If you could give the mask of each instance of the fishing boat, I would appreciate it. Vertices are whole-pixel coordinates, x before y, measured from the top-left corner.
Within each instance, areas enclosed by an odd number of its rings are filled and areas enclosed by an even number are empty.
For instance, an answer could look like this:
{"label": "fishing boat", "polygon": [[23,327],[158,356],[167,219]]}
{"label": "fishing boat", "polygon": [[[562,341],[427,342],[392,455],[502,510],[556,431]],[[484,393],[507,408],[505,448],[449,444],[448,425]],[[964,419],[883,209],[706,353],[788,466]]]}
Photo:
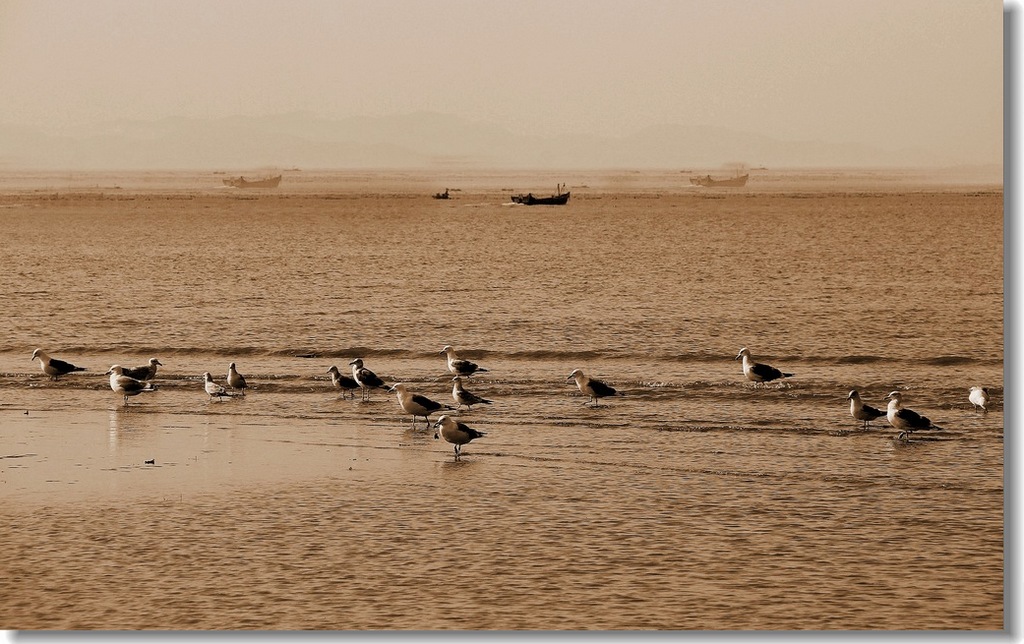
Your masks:
{"label": "fishing boat", "polygon": [[563,188],[562,184],[559,184],[556,189],[556,194],[546,197],[536,197],[531,193],[515,195],[511,195],[511,202],[526,205],[564,205],[568,202],[570,195],[570,191],[562,192]]}
{"label": "fishing boat", "polygon": [[433,196],[434,199],[448,199],[450,198],[449,193],[449,189],[448,191],[447,187],[443,193],[435,193]]}
{"label": "fishing boat", "polygon": [[283,176],[278,174],[276,177],[271,177],[258,180],[248,180],[241,176],[234,178],[222,179],[224,185],[231,187],[242,188],[277,188]]}
{"label": "fishing boat", "polygon": [[690,177],[691,184],[706,187],[741,187],[745,186],[749,177],[749,174],[735,176],[731,178],[721,179],[716,179],[708,175],[701,177]]}

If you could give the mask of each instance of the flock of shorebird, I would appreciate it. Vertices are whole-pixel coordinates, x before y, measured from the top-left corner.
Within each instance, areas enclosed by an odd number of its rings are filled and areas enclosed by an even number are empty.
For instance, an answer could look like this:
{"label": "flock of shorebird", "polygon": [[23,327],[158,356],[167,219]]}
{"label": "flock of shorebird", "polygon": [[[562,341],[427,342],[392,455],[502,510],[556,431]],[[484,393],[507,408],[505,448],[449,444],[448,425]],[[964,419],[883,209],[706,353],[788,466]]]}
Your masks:
{"label": "flock of shorebird", "polygon": [[[400,382],[389,386],[358,358],[350,362],[352,377],[342,374],[336,365],[328,370],[333,386],[342,391],[342,397],[359,389],[363,400],[368,400],[372,390],[379,388],[396,394],[401,409],[412,417],[412,424],[415,429],[419,417],[423,417],[429,429],[431,415],[445,411],[459,411],[464,404],[469,410],[474,405],[494,403],[465,389],[465,379],[488,370],[470,361],[459,358],[453,346],[445,346],[440,353],[446,356],[448,369],[454,376],[452,394],[456,407],[440,403],[420,394],[412,392],[406,384]],[[942,430],[928,418],[902,406],[902,394],[895,390],[885,397],[889,400],[886,411],[864,404],[857,390],[851,390],[848,397],[852,417],[868,428],[870,421],[885,416],[892,427],[900,430],[897,439],[903,439],[916,430]],[[130,368],[114,364],[107,372],[111,389],[122,396],[126,406],[130,397],[157,390],[154,381],[158,366],[164,366],[157,358],[151,358],[147,364]],[[434,438],[441,438],[454,446],[455,457],[460,458],[462,446],[485,434],[443,413],[433,425],[436,430]],[[741,360],[743,375],[756,386],[795,375],[763,363],[754,362],[750,351],[744,346],[734,359]],[[231,390],[215,382],[210,372],[203,373],[205,391],[212,400],[246,394],[247,383],[232,361],[228,368],[226,383]],[[584,405],[591,402],[597,407],[601,398],[624,395],[605,382],[589,377],[581,369],[574,369],[565,381],[574,381],[580,393],[588,397]],[[49,356],[39,348],[32,353],[32,359],[40,362],[43,373],[55,380],[60,376],[87,369]],[[976,410],[988,411],[989,397],[987,387],[970,387],[969,400]]]}

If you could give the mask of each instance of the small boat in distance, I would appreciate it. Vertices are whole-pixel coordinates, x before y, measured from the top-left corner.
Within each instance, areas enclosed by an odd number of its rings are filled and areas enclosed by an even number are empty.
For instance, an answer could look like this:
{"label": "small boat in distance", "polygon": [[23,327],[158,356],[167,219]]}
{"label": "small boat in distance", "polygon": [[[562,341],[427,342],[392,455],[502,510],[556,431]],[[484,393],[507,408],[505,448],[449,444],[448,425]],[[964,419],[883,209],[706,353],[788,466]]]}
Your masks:
{"label": "small boat in distance", "polygon": [[556,190],[556,194],[548,197],[536,197],[531,193],[515,195],[511,195],[511,202],[526,205],[564,205],[568,202],[570,195],[570,191],[562,192],[563,188],[563,184],[558,184]]}
{"label": "small boat in distance", "polygon": [[236,178],[222,179],[225,186],[240,188],[277,188],[283,176],[281,174],[276,176],[258,180],[248,180],[241,176]]}
{"label": "small boat in distance", "polygon": [[449,199],[449,189],[448,191],[447,187],[443,193],[435,193],[433,196],[434,199]]}
{"label": "small boat in distance", "polygon": [[749,174],[738,175],[731,178],[723,179],[715,179],[708,175],[700,177],[690,177],[691,184],[706,187],[741,187],[745,186],[749,177]]}

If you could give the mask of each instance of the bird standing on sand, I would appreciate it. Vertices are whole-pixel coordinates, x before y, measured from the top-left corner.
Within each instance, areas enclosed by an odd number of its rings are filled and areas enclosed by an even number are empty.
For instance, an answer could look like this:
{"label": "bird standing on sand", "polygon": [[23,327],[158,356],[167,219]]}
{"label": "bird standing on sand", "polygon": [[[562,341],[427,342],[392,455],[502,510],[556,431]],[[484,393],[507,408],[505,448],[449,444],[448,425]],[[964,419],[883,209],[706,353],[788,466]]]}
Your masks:
{"label": "bird standing on sand", "polygon": [[887,395],[890,400],[887,411],[887,419],[894,428],[901,430],[897,436],[897,440],[904,438],[916,430],[942,430],[942,428],[935,425],[928,418],[908,409],[902,408],[902,394],[896,390]]}
{"label": "bird standing on sand", "polygon": [[85,371],[85,367],[78,367],[65,361],[49,357],[42,349],[36,348],[32,355],[32,360],[39,360],[43,372],[55,381],[62,375],[77,371]]}
{"label": "bird standing on sand", "polygon": [[341,390],[343,400],[345,397],[346,392],[351,392],[354,400],[354,390],[360,388],[359,383],[353,378],[341,374],[337,366],[332,365],[326,373],[330,374],[333,386]]}
{"label": "bird standing on sand", "polygon": [[976,410],[980,408],[983,412],[987,412],[987,405],[989,401],[989,394],[987,388],[978,386],[972,386],[970,389],[969,400]]}
{"label": "bird standing on sand", "polygon": [[148,364],[130,368],[123,368],[124,375],[139,380],[151,380],[155,378],[158,366],[163,366],[161,362],[155,358],[151,358],[148,362]]}
{"label": "bird standing on sand", "polygon": [[398,400],[401,407],[405,412],[413,416],[413,428],[415,428],[417,417],[424,417],[428,427],[430,426],[429,415],[443,409],[455,410],[447,405],[443,405],[424,396],[410,392],[404,383],[397,383],[389,389],[397,393]]}
{"label": "bird standing on sand", "polygon": [[465,405],[471,410],[472,405],[477,404],[492,404],[493,401],[483,398],[463,388],[462,376],[455,376],[452,380],[454,384],[452,392],[453,399],[458,403],[457,409]]}
{"label": "bird standing on sand", "polygon": [[587,376],[579,369],[575,369],[567,378],[566,381],[574,379],[577,387],[582,394],[589,397],[588,402],[593,401],[595,406],[599,406],[598,400],[603,397],[618,396],[624,395],[614,388],[599,380],[594,379]]}
{"label": "bird standing on sand", "polygon": [[470,376],[477,372],[487,372],[488,370],[480,367],[475,363],[459,358],[451,345],[446,345],[440,353],[447,355],[447,364],[449,371],[456,375],[463,376]]}
{"label": "bird standing on sand", "polygon": [[455,420],[446,415],[442,415],[434,425],[434,428],[440,430],[435,433],[434,437],[436,440],[439,436],[454,446],[455,458],[457,461],[461,455],[461,446],[477,438],[485,436],[485,432],[481,432]]}
{"label": "bird standing on sand", "polygon": [[245,378],[236,370],[236,365],[233,361],[229,366],[226,381],[229,386],[236,390],[240,391],[242,396],[244,396],[247,385]]}
{"label": "bird standing on sand", "polygon": [[870,421],[886,415],[886,412],[880,410],[874,407],[866,405],[862,402],[861,398],[857,390],[851,390],[846,399],[850,401],[850,412],[855,420],[863,421],[863,428],[868,430],[868,425]]}
{"label": "bird standing on sand", "polygon": [[141,393],[154,391],[157,389],[150,383],[125,375],[123,368],[119,365],[114,365],[104,374],[110,376],[109,382],[111,388],[114,392],[122,395],[126,406],[128,405],[129,397],[137,395]]}
{"label": "bird standing on sand", "polygon": [[742,364],[743,372],[747,379],[756,383],[766,383],[778,379],[788,377],[795,375],[791,373],[785,373],[776,368],[766,364],[752,362],[751,354],[748,348],[742,347],[735,359],[742,359]]}
{"label": "bird standing on sand", "polygon": [[374,372],[364,367],[362,359],[357,358],[349,363],[352,368],[353,378],[359,385],[362,389],[362,400],[368,400],[370,390],[376,388],[390,389]]}
{"label": "bird standing on sand", "polygon": [[210,372],[204,372],[204,378],[205,382],[204,387],[211,399],[220,399],[224,397],[230,397],[234,395],[230,393],[223,387],[215,383]]}

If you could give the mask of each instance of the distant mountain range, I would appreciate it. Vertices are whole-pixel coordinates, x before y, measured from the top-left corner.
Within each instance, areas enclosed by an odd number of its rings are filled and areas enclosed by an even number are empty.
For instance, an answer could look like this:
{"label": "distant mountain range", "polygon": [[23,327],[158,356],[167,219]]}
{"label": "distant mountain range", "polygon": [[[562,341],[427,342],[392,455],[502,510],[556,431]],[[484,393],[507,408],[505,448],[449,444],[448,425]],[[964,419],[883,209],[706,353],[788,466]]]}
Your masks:
{"label": "distant mountain range", "polygon": [[0,123],[0,169],[35,169],[130,170],[187,169],[238,170],[260,167],[327,169],[470,167],[489,168],[579,169],[602,168],[667,169],[710,168],[732,163],[776,167],[923,167],[956,164],[957,160],[940,158],[923,150],[884,150],[863,145],[779,140],[768,136],[718,127],[667,125],[643,129],[630,136],[616,138],[583,135],[541,136],[517,135],[497,125],[437,113],[421,112],[403,115],[328,119],[305,113],[213,119],[166,118],[154,121],[114,121],[56,134]]}

